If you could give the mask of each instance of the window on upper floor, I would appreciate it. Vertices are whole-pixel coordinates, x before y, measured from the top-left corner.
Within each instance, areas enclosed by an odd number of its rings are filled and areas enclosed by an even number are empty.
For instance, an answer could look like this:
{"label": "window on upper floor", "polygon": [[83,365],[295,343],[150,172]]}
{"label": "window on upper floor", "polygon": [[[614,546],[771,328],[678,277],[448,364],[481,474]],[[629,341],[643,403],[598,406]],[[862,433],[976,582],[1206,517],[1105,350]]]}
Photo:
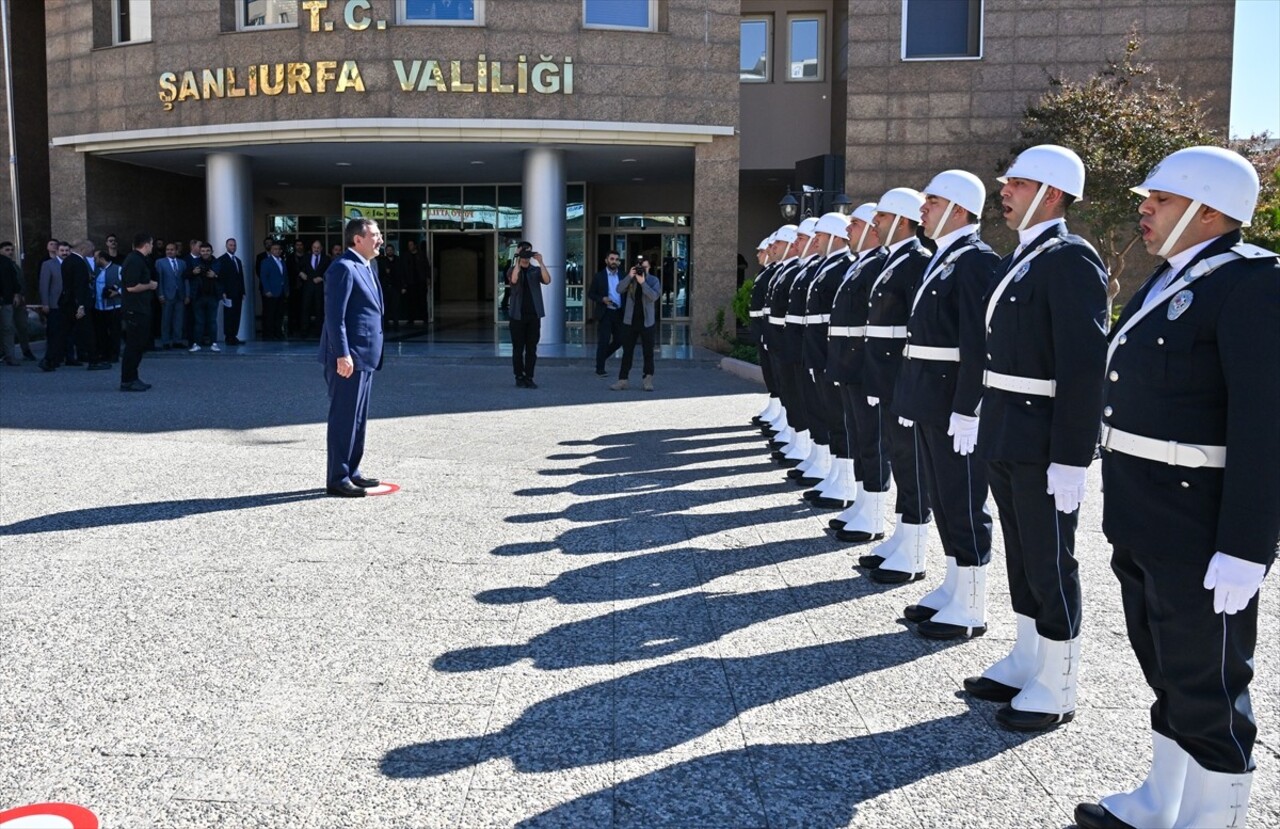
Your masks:
{"label": "window on upper floor", "polygon": [[151,40],[151,0],[113,0],[112,15],[113,13],[112,43],[117,44],[147,42]]}
{"label": "window on upper floor", "polygon": [[299,0],[238,0],[239,14],[237,25],[240,30],[271,28],[293,28],[298,26]]}
{"label": "window on upper floor", "polygon": [[982,56],[983,0],[903,0],[902,49],[902,60],[978,59]]}
{"label": "window on upper floor", "polygon": [[771,18],[764,16],[757,17],[744,17],[740,24],[740,81],[747,83],[766,82],[770,80],[770,40]]}
{"label": "window on upper floor", "polygon": [[484,26],[485,0],[397,0],[397,19],[399,23],[413,25],[468,26]]}
{"label": "window on upper floor", "polygon": [[824,80],[823,64],[824,60],[824,16],[819,14],[796,14],[787,16],[787,67],[786,80],[800,82]]}
{"label": "window on upper floor", "polygon": [[657,27],[657,0],[583,0],[583,24],[585,28],[618,29],[646,31],[655,31]]}

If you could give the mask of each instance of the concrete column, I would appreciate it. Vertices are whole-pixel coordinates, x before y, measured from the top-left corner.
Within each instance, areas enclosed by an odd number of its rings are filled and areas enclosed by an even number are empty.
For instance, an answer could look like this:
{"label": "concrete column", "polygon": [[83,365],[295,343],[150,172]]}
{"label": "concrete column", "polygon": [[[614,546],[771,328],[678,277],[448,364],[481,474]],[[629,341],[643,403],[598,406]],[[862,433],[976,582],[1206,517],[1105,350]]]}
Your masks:
{"label": "concrete column", "polygon": [[523,187],[523,235],[540,254],[551,275],[552,282],[542,288],[546,314],[541,325],[541,343],[560,346],[565,340],[565,276],[564,249],[566,226],[566,176],[563,150],[539,146],[526,151],[524,158]]}
{"label": "concrete column", "polygon": [[[255,250],[253,229],[252,180],[249,159],[244,155],[233,153],[211,153],[206,156],[206,195],[208,230],[208,240],[213,247],[215,256],[220,256],[226,239],[233,238],[237,240],[237,255],[243,266],[246,283],[238,339],[245,341],[253,340],[256,299],[256,276],[253,271],[253,258]],[[220,322],[217,331],[220,337],[222,328]]]}

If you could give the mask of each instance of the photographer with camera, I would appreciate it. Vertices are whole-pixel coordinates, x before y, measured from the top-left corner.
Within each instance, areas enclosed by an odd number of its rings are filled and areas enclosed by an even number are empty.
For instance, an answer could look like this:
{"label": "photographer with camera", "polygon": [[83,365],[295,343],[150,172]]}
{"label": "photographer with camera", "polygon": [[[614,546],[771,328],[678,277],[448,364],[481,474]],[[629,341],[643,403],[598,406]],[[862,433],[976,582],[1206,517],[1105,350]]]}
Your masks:
{"label": "photographer with camera", "polygon": [[545,314],[541,286],[551,282],[551,276],[544,264],[540,253],[525,249],[520,249],[507,275],[507,283],[510,287],[508,312],[512,347],[512,358],[517,387],[530,389],[537,388],[534,378],[541,319]]}
{"label": "photographer with camera", "polygon": [[623,353],[618,381],[609,387],[613,391],[628,389],[628,376],[632,365],[637,339],[643,344],[643,387],[645,391],[653,391],[654,347],[657,325],[657,302],[661,294],[661,280],[651,273],[649,260],[639,256],[636,264],[618,284],[618,292],[623,301],[621,316]]}

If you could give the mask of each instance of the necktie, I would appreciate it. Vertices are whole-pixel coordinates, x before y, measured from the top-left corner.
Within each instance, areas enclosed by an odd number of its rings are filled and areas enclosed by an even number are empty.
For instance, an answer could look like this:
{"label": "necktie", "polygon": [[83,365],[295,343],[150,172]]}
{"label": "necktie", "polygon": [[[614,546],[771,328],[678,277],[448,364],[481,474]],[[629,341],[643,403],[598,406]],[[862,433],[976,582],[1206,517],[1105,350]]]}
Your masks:
{"label": "necktie", "polygon": [[1151,287],[1147,294],[1144,298],[1142,308],[1145,308],[1154,303],[1156,298],[1172,281],[1175,275],[1175,270],[1166,263],[1161,266],[1161,272],[1151,280]]}

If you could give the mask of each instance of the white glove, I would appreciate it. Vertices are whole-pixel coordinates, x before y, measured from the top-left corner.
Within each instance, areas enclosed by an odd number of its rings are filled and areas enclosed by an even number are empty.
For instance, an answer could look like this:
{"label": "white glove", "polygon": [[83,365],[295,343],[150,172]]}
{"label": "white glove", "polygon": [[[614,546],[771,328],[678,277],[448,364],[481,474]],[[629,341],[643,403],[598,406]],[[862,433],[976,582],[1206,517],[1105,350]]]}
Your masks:
{"label": "white glove", "polygon": [[878,406],[881,400],[877,397],[868,396],[866,399],[869,406],[874,407]]}
{"label": "white glove", "polygon": [[816,382],[816,377],[815,370],[809,367],[808,372],[810,377],[812,381]]}
{"label": "white glove", "polygon": [[1214,613],[1232,615],[1245,608],[1258,591],[1265,574],[1265,566],[1216,551],[1209,563],[1203,583],[1204,588],[1214,591]]}
{"label": "white glove", "polygon": [[1047,494],[1054,495],[1057,510],[1069,514],[1075,512],[1083,501],[1087,467],[1077,467],[1051,463],[1047,471]]}
{"label": "white glove", "polygon": [[950,416],[949,426],[947,434],[953,437],[953,451],[959,455],[966,456],[972,453],[975,449],[979,428],[979,418],[975,416],[968,416],[953,412]]}
{"label": "white glove", "polygon": [[905,428],[909,429],[914,427],[914,421],[907,419],[903,417],[899,416],[898,419],[899,424]]}

